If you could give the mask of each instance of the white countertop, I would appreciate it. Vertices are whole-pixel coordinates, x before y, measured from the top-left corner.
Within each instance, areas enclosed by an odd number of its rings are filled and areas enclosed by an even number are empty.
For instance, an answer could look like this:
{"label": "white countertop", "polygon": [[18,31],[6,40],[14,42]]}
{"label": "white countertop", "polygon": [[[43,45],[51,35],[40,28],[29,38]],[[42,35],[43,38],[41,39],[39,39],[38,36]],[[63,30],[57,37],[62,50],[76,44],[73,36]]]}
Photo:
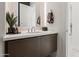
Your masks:
{"label": "white countertop", "polygon": [[8,34],[4,36],[3,41],[13,40],[17,39],[26,38],[38,36],[46,35],[50,34],[54,34],[58,32],[52,31],[42,31],[40,32],[29,32],[18,34]]}

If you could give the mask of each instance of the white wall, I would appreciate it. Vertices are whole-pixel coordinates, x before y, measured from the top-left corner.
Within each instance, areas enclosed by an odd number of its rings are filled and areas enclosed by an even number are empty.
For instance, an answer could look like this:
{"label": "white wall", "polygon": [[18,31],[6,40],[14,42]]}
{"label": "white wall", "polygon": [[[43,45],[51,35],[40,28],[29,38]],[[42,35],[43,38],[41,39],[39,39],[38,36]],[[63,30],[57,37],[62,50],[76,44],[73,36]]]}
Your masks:
{"label": "white wall", "polygon": [[7,12],[14,13],[15,16],[18,16],[18,2],[6,2],[5,4],[5,8],[6,10],[5,11]]}
{"label": "white wall", "polygon": [[[66,30],[67,25],[66,27],[67,21],[67,3],[62,3],[59,5],[61,5],[60,9],[61,8],[60,10],[62,12],[60,14],[61,20],[59,21],[60,23],[59,33],[59,37],[58,37],[60,41],[58,42],[61,42],[57,45],[59,45],[59,54],[57,55],[61,56],[66,56],[66,37],[67,33],[66,35],[67,28]],[[61,44],[61,48],[60,46]],[[62,55],[60,55],[60,54],[61,54]]]}
{"label": "white wall", "polygon": [[44,2],[35,2],[36,6],[36,19],[37,19],[39,15],[41,19],[41,26],[45,26],[44,21],[45,21],[44,18],[45,17],[44,14]]}
{"label": "white wall", "polygon": [[58,40],[57,43],[58,41],[57,46],[58,44],[57,51],[57,56],[61,57],[62,56],[66,56],[66,13],[67,3],[61,2],[48,2],[47,5],[47,14],[50,10],[51,9],[52,9],[55,17],[54,22],[53,24],[47,24],[49,30],[54,31],[58,31]]}
{"label": "white wall", "polygon": [[38,16],[40,16],[40,2],[35,3],[36,5],[36,18],[37,20]]}
{"label": "white wall", "polygon": [[3,36],[5,35],[5,3],[4,2],[0,2],[0,57],[3,56],[4,52],[4,47],[3,42],[4,44],[3,40]]}

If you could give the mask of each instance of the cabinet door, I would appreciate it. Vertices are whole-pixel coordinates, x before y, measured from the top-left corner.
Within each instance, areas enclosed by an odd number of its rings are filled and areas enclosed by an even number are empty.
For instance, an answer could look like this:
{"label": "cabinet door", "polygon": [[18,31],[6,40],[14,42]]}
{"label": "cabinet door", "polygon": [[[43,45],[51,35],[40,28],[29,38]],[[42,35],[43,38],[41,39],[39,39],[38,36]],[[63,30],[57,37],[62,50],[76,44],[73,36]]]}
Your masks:
{"label": "cabinet door", "polygon": [[35,37],[37,38],[33,38],[21,39],[10,41],[8,41],[4,42],[8,45],[6,45],[7,49],[6,48],[8,55],[9,53],[10,58],[11,56],[18,57],[35,57],[40,56],[40,37]]}
{"label": "cabinet door", "polygon": [[57,47],[57,35],[47,35],[45,36],[41,36],[40,43],[40,56],[47,56],[51,54],[51,53],[56,51]]}

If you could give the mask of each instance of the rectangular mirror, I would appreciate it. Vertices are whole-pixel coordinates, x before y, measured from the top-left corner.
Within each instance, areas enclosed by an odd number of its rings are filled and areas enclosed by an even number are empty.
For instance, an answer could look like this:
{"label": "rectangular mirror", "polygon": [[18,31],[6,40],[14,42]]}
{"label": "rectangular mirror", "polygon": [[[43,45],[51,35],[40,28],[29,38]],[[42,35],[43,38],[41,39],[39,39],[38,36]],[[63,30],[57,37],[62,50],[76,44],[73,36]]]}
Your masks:
{"label": "rectangular mirror", "polygon": [[43,2],[18,2],[18,25],[21,27],[28,27],[26,28],[32,27],[36,27],[41,25],[42,21],[42,20],[44,17],[44,11],[43,13],[44,9],[44,7],[43,9],[44,5]]}
{"label": "rectangular mirror", "polygon": [[35,27],[36,25],[36,18],[35,5],[34,3],[26,2],[22,3],[24,2],[19,2],[18,5],[18,9],[19,7],[18,11],[19,15],[18,13],[19,17],[18,16],[19,21],[18,25],[21,27],[27,27],[27,28],[31,27]]}
{"label": "rectangular mirror", "polygon": [[44,3],[42,2],[18,2],[18,25],[24,27],[35,27],[42,26],[44,18]]}

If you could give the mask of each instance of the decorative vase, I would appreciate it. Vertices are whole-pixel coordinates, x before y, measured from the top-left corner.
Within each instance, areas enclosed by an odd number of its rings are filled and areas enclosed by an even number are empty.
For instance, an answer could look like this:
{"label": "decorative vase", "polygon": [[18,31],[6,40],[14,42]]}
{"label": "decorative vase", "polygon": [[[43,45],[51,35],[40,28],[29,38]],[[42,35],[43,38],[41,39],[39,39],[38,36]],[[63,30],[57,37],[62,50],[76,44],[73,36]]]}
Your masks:
{"label": "decorative vase", "polygon": [[9,27],[8,30],[8,34],[16,34],[16,28],[14,27]]}

